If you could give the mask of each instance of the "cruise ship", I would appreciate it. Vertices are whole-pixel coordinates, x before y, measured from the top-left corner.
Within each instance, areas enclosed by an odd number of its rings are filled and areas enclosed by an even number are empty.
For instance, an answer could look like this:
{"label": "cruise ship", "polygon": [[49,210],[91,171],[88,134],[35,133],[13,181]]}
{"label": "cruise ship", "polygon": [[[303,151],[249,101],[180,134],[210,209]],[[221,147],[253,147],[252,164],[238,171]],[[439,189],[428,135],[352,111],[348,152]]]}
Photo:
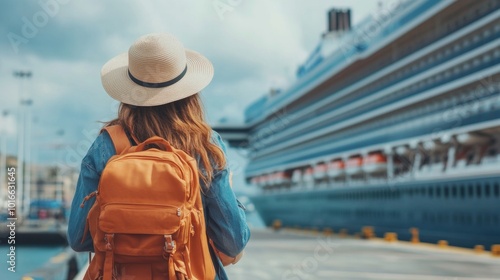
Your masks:
{"label": "cruise ship", "polygon": [[259,191],[250,198],[267,226],[279,220],[283,227],[358,232],[365,226],[372,227],[375,235],[380,236],[387,232],[395,232],[400,240],[410,240],[412,227],[418,229],[420,240],[424,242],[447,240],[450,245],[468,247],[500,244],[500,0],[424,0],[401,1],[374,14],[352,27],[350,10],[332,9],[328,14],[328,30],[322,35],[318,45],[297,72],[296,80],[285,89],[274,89],[250,105],[245,112],[245,124],[241,126],[220,126],[215,128],[234,146],[248,149],[248,165],[245,172],[246,181]]}

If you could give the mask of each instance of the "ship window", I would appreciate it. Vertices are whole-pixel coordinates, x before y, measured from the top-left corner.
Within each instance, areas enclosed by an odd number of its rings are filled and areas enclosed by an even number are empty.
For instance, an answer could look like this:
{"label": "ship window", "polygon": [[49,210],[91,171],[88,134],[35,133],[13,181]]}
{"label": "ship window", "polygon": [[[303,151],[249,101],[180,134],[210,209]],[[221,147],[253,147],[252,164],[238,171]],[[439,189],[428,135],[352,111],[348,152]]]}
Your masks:
{"label": "ship window", "polygon": [[466,48],[470,45],[470,42],[468,38],[465,38],[462,42],[463,47]]}
{"label": "ship window", "polygon": [[494,186],[494,194],[497,198],[498,197],[500,196],[500,187],[498,183],[495,183]]}
{"label": "ship window", "polygon": [[496,49],[493,54],[496,60],[497,59],[500,57],[500,49]]}
{"label": "ship window", "polygon": [[434,190],[433,187],[429,187],[428,190],[428,195],[429,197],[433,197],[434,192],[432,191]]}
{"label": "ship window", "polygon": [[467,62],[462,65],[463,69],[464,72],[468,70],[469,70],[470,66],[470,64],[471,63]]}
{"label": "ship window", "polygon": [[489,37],[491,33],[489,29],[487,29],[483,31],[483,37],[485,38]]}
{"label": "ship window", "polygon": [[444,56],[449,56],[451,54],[452,50],[449,48],[447,48],[444,53]]}
{"label": "ship window", "polygon": [[444,189],[444,197],[447,198],[448,198],[449,194],[449,188],[447,185]]}
{"label": "ship window", "polygon": [[474,154],[475,153],[471,152],[467,155],[467,164],[471,164],[474,158]]}
{"label": "ship window", "polygon": [[473,197],[473,187],[474,186],[470,185],[468,187],[468,195],[471,197]]}
{"label": "ship window", "polygon": [[452,186],[452,194],[453,198],[456,198],[457,196],[457,186],[453,185],[455,186]]}
{"label": "ship window", "polygon": [[475,58],[472,63],[474,68],[475,67],[476,67],[480,65],[480,59],[479,58]]}
{"label": "ship window", "polygon": [[437,186],[436,189],[436,196],[439,198],[441,195],[441,191],[440,186]]}
{"label": "ship window", "polygon": [[485,197],[487,197],[487,199],[490,195],[490,185],[491,184],[487,183],[485,185]]}
{"label": "ship window", "polygon": [[473,38],[474,43],[476,43],[480,40],[480,36],[476,34]]}
{"label": "ship window", "polygon": [[494,28],[495,33],[496,32],[500,32],[500,24],[496,24]]}
{"label": "ship window", "polygon": [[460,188],[460,196],[463,200],[465,197],[465,186],[462,185]]}
{"label": "ship window", "polygon": [[489,54],[485,54],[484,56],[483,54],[482,60],[483,58],[483,63],[487,63],[490,62],[491,58],[491,55]]}
{"label": "ship window", "polygon": [[476,194],[478,198],[480,198],[482,194],[482,191],[481,186],[482,185],[478,184],[476,186]]}

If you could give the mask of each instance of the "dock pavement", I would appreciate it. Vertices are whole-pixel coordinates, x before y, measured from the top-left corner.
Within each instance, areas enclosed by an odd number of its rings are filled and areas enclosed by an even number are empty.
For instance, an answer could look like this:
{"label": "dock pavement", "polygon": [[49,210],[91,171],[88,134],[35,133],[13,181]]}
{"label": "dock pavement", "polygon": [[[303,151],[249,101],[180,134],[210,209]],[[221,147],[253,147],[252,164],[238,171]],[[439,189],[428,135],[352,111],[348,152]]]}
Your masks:
{"label": "dock pavement", "polygon": [[470,249],[459,248],[448,246],[442,247],[432,244],[419,243],[415,244],[400,241],[388,242],[382,239],[373,239],[367,240],[350,237],[340,237],[336,235],[326,235],[309,231],[287,230],[274,231],[262,229],[252,231],[251,239],[245,250],[245,255],[239,263],[225,268],[230,280],[265,280],[269,279],[278,280],[302,280],[306,279],[317,280],[324,279],[361,280],[465,280],[500,279],[500,257],[495,257],[489,252],[478,253]]}
{"label": "dock pavement", "polygon": [[[487,251],[480,253],[467,249],[448,246],[439,248],[437,245],[421,243],[415,244],[400,241],[388,242],[381,239],[373,239],[367,240],[350,237],[341,237],[337,235],[326,235],[309,231],[254,229],[250,241],[245,250],[244,256],[238,264],[225,267],[230,280],[306,280],[330,280],[334,279],[347,280],[483,280],[500,279],[500,257],[496,257]],[[82,280],[84,272],[82,270],[75,280]]]}

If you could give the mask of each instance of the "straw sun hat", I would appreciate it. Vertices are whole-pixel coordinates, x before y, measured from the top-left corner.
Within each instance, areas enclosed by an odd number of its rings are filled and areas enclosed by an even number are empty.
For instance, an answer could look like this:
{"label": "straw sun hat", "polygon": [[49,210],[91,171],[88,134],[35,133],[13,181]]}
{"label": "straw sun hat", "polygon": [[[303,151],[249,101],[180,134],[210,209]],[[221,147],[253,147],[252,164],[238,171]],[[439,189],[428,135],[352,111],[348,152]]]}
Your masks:
{"label": "straw sun hat", "polygon": [[139,106],[156,106],[182,99],[197,93],[209,84],[213,76],[213,67],[210,61],[202,55],[191,50],[185,49],[182,43],[172,35],[163,33],[145,35],[136,40],[129,49],[128,53],[121,54],[108,61],[101,70],[101,78],[104,89],[114,99],[127,104]]}

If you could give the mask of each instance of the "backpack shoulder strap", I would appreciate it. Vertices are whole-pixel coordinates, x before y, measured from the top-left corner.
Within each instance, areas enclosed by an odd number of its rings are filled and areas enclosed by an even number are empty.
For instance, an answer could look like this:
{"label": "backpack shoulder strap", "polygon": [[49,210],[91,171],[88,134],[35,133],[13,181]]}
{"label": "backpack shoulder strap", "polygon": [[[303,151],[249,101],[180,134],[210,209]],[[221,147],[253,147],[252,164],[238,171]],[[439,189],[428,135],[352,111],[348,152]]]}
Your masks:
{"label": "backpack shoulder strap", "polygon": [[120,125],[111,125],[113,126],[108,126],[103,128],[100,132],[107,131],[114,145],[116,152],[116,154],[120,154],[125,150],[131,147],[132,146],[127,135],[124,130]]}

